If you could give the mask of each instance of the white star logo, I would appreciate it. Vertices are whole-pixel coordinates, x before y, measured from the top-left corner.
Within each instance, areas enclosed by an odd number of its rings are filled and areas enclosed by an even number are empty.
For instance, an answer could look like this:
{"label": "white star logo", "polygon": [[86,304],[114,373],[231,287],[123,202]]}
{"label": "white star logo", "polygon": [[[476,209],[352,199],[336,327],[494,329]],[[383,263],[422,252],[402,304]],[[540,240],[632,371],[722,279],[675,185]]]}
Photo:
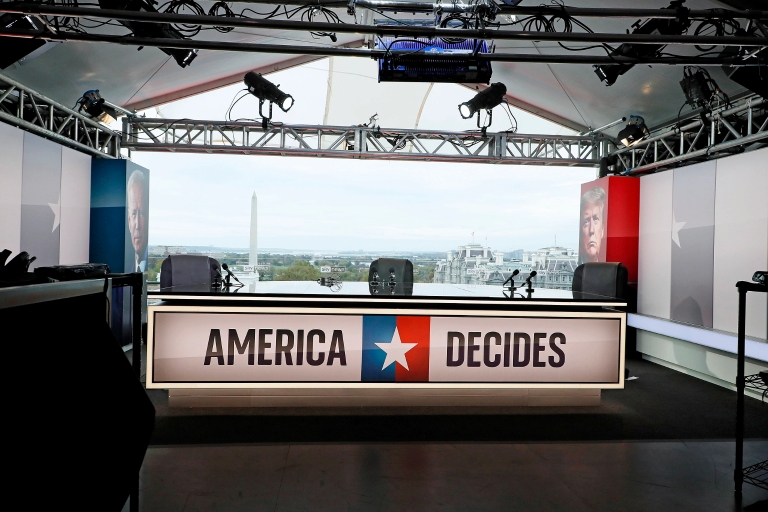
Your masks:
{"label": "white star logo", "polygon": [[680,231],[687,222],[677,222],[675,218],[674,211],[673,213],[672,239],[676,243],[678,247],[681,247],[679,236]]}
{"label": "white star logo", "polygon": [[374,343],[387,354],[382,369],[383,370],[393,363],[397,362],[407,370],[409,370],[406,354],[407,352],[417,345],[417,343],[402,343],[400,338],[398,329],[396,328],[392,339],[390,343]]}
{"label": "white star logo", "polygon": [[50,207],[54,214],[54,221],[52,229],[52,233],[59,226],[60,222],[60,194],[57,203],[48,203],[49,207]]}

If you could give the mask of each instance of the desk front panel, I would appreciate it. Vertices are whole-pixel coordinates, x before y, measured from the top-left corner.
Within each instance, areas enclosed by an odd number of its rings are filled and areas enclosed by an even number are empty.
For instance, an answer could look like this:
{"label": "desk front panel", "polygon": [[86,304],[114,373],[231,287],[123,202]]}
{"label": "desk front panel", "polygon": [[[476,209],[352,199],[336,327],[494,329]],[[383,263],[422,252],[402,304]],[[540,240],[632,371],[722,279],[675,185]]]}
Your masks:
{"label": "desk front panel", "polygon": [[149,307],[147,388],[428,388],[623,388],[626,313],[611,310],[587,312],[555,311],[404,310],[398,309],[216,307],[160,304]]}

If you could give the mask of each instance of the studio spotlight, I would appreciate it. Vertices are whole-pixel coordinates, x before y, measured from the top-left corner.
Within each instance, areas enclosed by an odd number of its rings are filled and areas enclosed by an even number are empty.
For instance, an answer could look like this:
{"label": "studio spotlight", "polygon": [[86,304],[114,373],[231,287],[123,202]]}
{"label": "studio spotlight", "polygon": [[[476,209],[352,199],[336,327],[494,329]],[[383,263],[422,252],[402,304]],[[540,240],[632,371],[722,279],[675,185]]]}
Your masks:
{"label": "studio spotlight", "polygon": [[[168,39],[187,39],[176,29],[172,25],[165,23],[154,23],[127,21],[120,21],[120,23],[130,29],[136,37]],[[131,11],[142,11],[154,13],[159,12],[152,6],[152,0],[99,0],[99,6],[103,9],[109,9]],[[169,56],[173,57],[179,66],[183,68],[187,66],[196,58],[198,50],[194,49],[166,48],[158,48]]]}
{"label": "studio spotlight", "polygon": [[250,72],[245,75],[244,80],[249,92],[258,98],[261,102],[268,101],[277,105],[285,112],[289,111],[295,101],[292,96],[281,91],[278,84],[277,86],[265,78],[261,74],[254,72]]}
{"label": "studio spotlight", "polygon": [[[292,96],[283,92],[279,89],[279,85],[275,85],[260,74],[252,71],[245,75],[244,81],[248,91],[253,95],[259,99],[259,113],[262,118],[262,123],[265,129],[272,116],[272,105],[276,104],[282,111],[287,112],[292,108],[294,101]],[[265,116],[261,110],[265,101],[269,103],[269,115]]]}
{"label": "studio spotlight", "polygon": [[99,90],[90,90],[85,92],[81,98],[77,102],[79,112],[84,112],[91,117],[102,122],[108,122],[107,116],[116,119],[123,115],[131,117],[135,116],[135,113],[108,102],[100,95]]}
{"label": "studio spotlight", "polygon": [[648,137],[649,132],[643,118],[640,116],[631,115],[626,127],[619,132],[617,137],[624,146],[628,147],[636,144]]}
{"label": "studio spotlight", "polygon": [[[678,35],[682,34],[687,30],[691,23],[688,18],[688,10],[682,6],[685,0],[674,0],[664,9],[675,10],[679,13],[676,19],[663,19],[655,18],[644,21],[639,20],[632,25],[632,34],[647,34]],[[655,57],[666,45],[660,44],[636,44],[624,43],[611,51],[610,56],[641,58]],[[635,64],[617,63],[616,64],[600,65],[594,66],[594,70],[600,80],[608,86],[613,85],[619,76],[625,73],[632,68]]]}
{"label": "studio spotlight", "polygon": [[465,119],[472,118],[475,114],[484,109],[489,111],[495,107],[502,103],[507,90],[503,83],[497,82],[484,90],[476,94],[476,96],[467,102],[461,103],[458,107],[461,116]]}
{"label": "studio spotlight", "polygon": [[686,102],[693,108],[702,108],[709,110],[718,98],[719,94],[724,96],[726,103],[727,98],[705,69],[686,66],[684,69],[684,77],[680,84],[686,97]]}

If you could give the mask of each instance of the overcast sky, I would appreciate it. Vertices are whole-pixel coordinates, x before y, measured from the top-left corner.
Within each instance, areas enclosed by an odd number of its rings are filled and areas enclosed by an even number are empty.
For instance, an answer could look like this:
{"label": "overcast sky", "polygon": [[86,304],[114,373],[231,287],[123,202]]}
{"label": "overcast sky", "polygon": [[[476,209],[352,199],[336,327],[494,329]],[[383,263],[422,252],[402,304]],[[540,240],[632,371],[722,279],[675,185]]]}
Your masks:
{"label": "overcast sky", "polygon": [[[251,195],[255,190],[259,204],[259,247],[297,250],[444,251],[474,240],[500,250],[533,249],[554,244],[576,247],[578,236],[578,207],[580,184],[595,178],[595,169],[477,164],[459,164],[314,158],[176,154],[134,152],[131,159],[150,170],[150,244],[248,247]],[[274,120],[297,124],[323,124],[329,71],[326,59],[267,76],[296,98],[296,105],[286,114],[276,109]],[[474,120],[461,120],[456,107],[474,94],[460,85],[435,84],[425,102],[418,127],[425,129],[462,130],[476,129]],[[235,85],[159,107],[159,114],[167,118],[221,119],[241,86]],[[563,128],[513,108],[521,133],[563,133]],[[250,95],[238,103],[232,118],[258,117],[258,101]],[[510,125],[507,118],[497,106],[492,130],[504,130]],[[360,112],[360,123],[366,122],[373,112]],[[370,94],[375,97],[376,82],[372,81]],[[382,126],[391,126],[380,112]],[[158,113],[150,110],[147,115],[154,118]]]}

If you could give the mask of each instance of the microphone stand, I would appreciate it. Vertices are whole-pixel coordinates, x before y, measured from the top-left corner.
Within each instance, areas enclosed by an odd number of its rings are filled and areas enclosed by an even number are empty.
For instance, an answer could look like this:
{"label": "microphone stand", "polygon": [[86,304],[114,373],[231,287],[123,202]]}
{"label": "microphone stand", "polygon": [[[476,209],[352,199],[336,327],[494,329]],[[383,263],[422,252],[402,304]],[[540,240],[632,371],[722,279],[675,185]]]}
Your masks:
{"label": "microphone stand", "polygon": [[[502,284],[503,289],[503,293],[509,300],[514,299],[515,292],[519,288],[515,286],[514,277],[518,274],[514,273]],[[509,295],[505,294],[509,291]],[[509,283],[509,286],[506,285]]]}
{"label": "microphone stand", "polygon": [[527,287],[526,289],[527,297],[528,299],[532,298],[531,296],[534,292],[535,290],[533,289],[532,280],[530,276],[527,280],[526,278]]}

